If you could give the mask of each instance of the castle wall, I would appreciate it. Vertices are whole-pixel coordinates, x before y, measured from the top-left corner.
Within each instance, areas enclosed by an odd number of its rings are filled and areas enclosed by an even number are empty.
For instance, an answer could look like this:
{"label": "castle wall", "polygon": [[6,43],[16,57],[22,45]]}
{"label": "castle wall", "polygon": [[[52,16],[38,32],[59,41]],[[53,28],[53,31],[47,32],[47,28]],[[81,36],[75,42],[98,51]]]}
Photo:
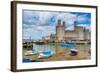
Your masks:
{"label": "castle wall", "polygon": [[85,34],[85,40],[91,40],[91,39],[90,36],[91,38],[91,33],[88,31],[86,31]]}
{"label": "castle wall", "polygon": [[77,26],[76,25],[75,30],[78,34],[78,40],[85,40],[85,35],[84,28],[82,27]]}
{"label": "castle wall", "polygon": [[74,31],[72,32],[70,32],[66,31],[65,36],[66,39],[73,39],[71,40],[75,39],[73,40],[77,39],[78,35],[78,33]]}
{"label": "castle wall", "polygon": [[64,21],[62,25],[60,20],[59,19],[58,25],[56,27],[56,37],[58,41],[67,40],[67,39],[78,40],[86,40],[84,39],[90,40],[90,32],[88,31],[84,31],[86,30],[82,27],[76,26],[74,26],[74,30],[72,31],[66,30],[65,32],[65,25],[64,27],[65,22]]}

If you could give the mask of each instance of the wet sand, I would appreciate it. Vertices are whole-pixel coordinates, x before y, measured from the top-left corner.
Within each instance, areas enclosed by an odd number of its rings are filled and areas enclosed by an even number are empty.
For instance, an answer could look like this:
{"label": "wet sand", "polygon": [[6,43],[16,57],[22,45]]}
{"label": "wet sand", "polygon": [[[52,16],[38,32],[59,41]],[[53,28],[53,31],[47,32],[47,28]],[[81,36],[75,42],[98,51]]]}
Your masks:
{"label": "wet sand", "polygon": [[57,48],[56,53],[52,56],[47,58],[39,59],[38,59],[38,55],[40,54],[31,55],[23,56],[23,58],[28,58],[33,60],[37,60],[37,59],[41,61],[45,62],[50,61],[58,61],[71,60],[84,60],[91,59],[91,54],[89,52],[89,47],[80,45],[81,46],[76,47],[78,51],[78,54],[74,56],[71,56],[70,53],[70,49],[64,48]]}

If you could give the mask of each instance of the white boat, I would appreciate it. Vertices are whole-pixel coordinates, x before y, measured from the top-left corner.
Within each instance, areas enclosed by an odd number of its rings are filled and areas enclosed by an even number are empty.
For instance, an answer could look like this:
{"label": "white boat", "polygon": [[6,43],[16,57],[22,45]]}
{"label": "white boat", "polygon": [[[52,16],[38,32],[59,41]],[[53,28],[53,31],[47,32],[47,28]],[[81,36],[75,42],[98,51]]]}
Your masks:
{"label": "white boat", "polygon": [[74,56],[78,54],[78,50],[76,48],[72,48],[71,50],[70,48],[70,55]]}
{"label": "white boat", "polygon": [[37,53],[35,51],[29,50],[30,51],[27,51],[23,54],[26,55],[32,55]]}

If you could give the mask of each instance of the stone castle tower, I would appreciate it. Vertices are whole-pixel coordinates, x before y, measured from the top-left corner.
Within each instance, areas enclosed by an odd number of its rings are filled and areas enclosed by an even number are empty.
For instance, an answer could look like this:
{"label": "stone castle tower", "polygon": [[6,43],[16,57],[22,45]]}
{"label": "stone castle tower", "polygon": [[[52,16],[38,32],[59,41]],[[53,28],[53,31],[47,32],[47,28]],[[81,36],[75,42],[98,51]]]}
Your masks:
{"label": "stone castle tower", "polygon": [[75,20],[74,25],[74,29],[77,33],[77,38],[78,36],[77,40],[85,40],[85,31],[84,33],[85,28],[83,27],[81,27],[77,26],[77,22]]}
{"label": "stone castle tower", "polygon": [[56,36],[58,41],[62,41],[64,39],[65,33],[65,22],[61,22],[60,18],[58,21],[58,23],[56,27]]}

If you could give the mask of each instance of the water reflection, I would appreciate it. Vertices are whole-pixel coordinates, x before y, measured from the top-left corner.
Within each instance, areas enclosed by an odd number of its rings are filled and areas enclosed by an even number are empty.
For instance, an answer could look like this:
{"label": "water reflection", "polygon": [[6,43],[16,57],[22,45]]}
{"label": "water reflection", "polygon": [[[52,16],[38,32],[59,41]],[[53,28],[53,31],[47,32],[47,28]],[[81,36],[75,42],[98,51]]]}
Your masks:
{"label": "water reflection", "polygon": [[55,44],[49,44],[41,45],[33,44],[33,50],[35,50],[37,52],[50,51],[55,52],[56,50]]}

